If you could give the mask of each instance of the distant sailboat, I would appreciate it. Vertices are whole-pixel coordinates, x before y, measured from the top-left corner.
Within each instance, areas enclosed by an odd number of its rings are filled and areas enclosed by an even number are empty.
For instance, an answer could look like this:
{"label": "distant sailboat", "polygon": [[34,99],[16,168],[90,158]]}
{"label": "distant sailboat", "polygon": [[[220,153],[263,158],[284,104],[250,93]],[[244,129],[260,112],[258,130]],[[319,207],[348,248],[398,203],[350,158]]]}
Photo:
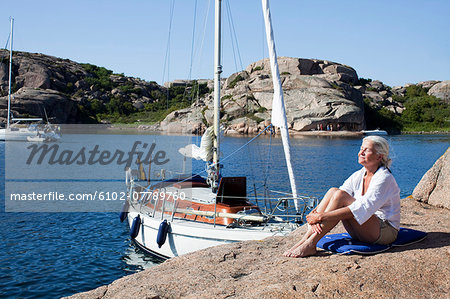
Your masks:
{"label": "distant sailboat", "polygon": [[[281,129],[283,142],[290,181],[292,196],[282,196],[277,198],[276,207],[266,214],[260,207],[250,202],[247,193],[247,177],[225,177],[221,176],[220,151],[220,78],[222,70],[221,59],[221,0],[215,0],[215,9],[214,125],[207,129],[201,141],[201,146],[189,145],[179,150],[184,155],[207,162],[207,178],[196,175],[183,175],[148,186],[140,186],[130,169],[127,173],[128,199],[124,206],[120,216],[122,222],[127,218],[130,228],[130,235],[137,245],[147,251],[164,258],[168,258],[222,244],[247,240],[259,240],[271,236],[288,234],[299,226],[298,218],[302,217],[307,208],[315,205],[316,201],[308,198],[298,197],[290,159],[288,129],[273,37],[268,0],[262,0],[274,86],[274,95],[272,117],[272,123]],[[271,211],[276,211],[279,207],[287,205],[288,201],[294,201],[297,214],[276,215]]]}
{"label": "distant sailboat", "polygon": [[12,83],[12,63],[13,35],[14,19],[10,17],[10,37],[9,50],[10,54],[9,61],[9,75],[8,98],[7,121],[6,128],[0,130],[0,141],[28,141],[32,140],[34,141],[42,139],[48,141],[54,141],[60,139],[60,134],[48,123],[42,127],[32,124],[23,126],[19,125],[22,122],[41,122],[43,118],[14,118],[11,112],[11,101],[12,93],[11,89]]}
{"label": "distant sailboat", "polygon": [[361,132],[365,135],[374,135],[383,136],[388,135],[387,131],[383,130],[381,130],[377,128],[378,129],[372,130],[364,130]]}

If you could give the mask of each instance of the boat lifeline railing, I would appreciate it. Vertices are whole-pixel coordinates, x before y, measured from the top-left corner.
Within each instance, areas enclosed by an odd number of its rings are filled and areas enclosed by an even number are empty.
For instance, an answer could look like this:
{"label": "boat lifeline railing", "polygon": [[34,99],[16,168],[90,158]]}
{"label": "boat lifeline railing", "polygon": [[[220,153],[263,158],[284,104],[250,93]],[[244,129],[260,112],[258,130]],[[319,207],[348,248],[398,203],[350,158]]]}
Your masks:
{"label": "boat lifeline railing", "polygon": [[[172,222],[176,213],[179,213],[187,215],[203,216],[215,218],[230,218],[238,221],[248,221],[266,223],[271,219],[277,222],[287,222],[291,218],[303,220],[309,206],[307,202],[303,202],[301,211],[295,214],[275,214],[276,210],[283,211],[288,210],[279,208],[286,205],[286,202],[293,200],[295,198],[279,198],[274,210],[270,214],[254,215],[250,215],[239,213],[228,213],[213,211],[200,211],[184,208],[178,208],[178,200],[171,201],[161,197],[157,197],[153,203],[153,208],[150,214],[152,218],[156,216],[157,209],[162,221],[167,216],[169,216]],[[145,192],[139,201],[142,207],[149,201],[152,195],[152,192]],[[166,211],[167,202],[171,207],[170,211]],[[303,200],[303,198],[296,198],[299,200]]]}
{"label": "boat lifeline railing", "polygon": [[[283,197],[279,198],[275,207],[268,215],[269,218],[275,218],[273,219],[282,218],[300,218],[303,222],[303,219],[309,211],[313,209],[317,205],[319,201],[317,198],[313,198],[304,196],[299,196],[295,198],[293,197]],[[295,214],[289,214],[289,201],[297,201],[297,209]],[[286,211],[286,214],[274,214],[277,210],[282,212]]]}
{"label": "boat lifeline railing", "polygon": [[211,211],[191,210],[187,209],[175,208],[176,213],[181,213],[189,215],[204,216],[210,217],[227,218],[250,221],[261,222],[265,222],[268,220],[266,216],[247,215],[243,214],[233,213],[219,212]]}
{"label": "boat lifeline railing", "polygon": [[[228,213],[212,211],[199,211],[183,208],[178,208],[178,200],[173,200],[171,201],[164,197],[157,196],[153,205],[151,216],[155,218],[157,207],[161,205],[160,215],[161,213],[161,220],[163,220],[166,213],[166,203],[170,203],[172,207],[171,212],[166,214],[170,216],[170,221],[173,221],[174,215],[178,213],[189,215],[224,218],[228,218],[247,221],[261,222],[265,222],[269,219],[263,215],[261,216],[240,214],[236,213]],[[140,192],[143,193],[138,201],[141,203],[141,207],[150,200],[151,200],[153,192]],[[161,201],[160,205],[157,204]]]}
{"label": "boat lifeline railing", "polygon": [[[155,217],[157,208],[159,206],[161,207],[160,212],[161,220],[163,220],[165,215],[170,217],[170,221],[173,221],[174,215],[177,213],[188,215],[202,216],[218,218],[229,218],[234,219],[240,221],[249,221],[265,223],[269,220],[269,217],[262,215],[250,215],[235,213],[230,213],[211,211],[200,211],[183,208],[178,208],[178,200],[170,201],[163,197],[157,196],[153,204],[153,208],[151,213],[151,217]],[[142,206],[151,199],[152,192],[141,192],[144,193],[138,200]],[[166,202],[170,203],[172,207],[170,213],[166,213]],[[280,219],[277,221],[284,221]]]}
{"label": "boat lifeline railing", "polygon": [[[203,216],[217,218],[229,218],[237,220],[237,222],[246,221],[258,222],[263,224],[267,224],[269,220],[274,220],[277,222],[287,222],[291,218],[303,220],[305,213],[314,208],[318,204],[318,199],[305,196],[299,196],[295,198],[291,196],[273,197],[268,197],[264,198],[258,196],[259,199],[264,199],[265,202],[276,202],[276,206],[267,213],[262,213],[262,215],[251,215],[243,213],[228,213],[213,211],[198,211],[186,208],[178,208],[178,201],[161,196],[153,196],[155,191],[145,186],[140,185],[137,181],[134,180],[131,170],[127,176],[127,184],[129,187],[128,194],[134,194],[136,185],[143,190],[136,196],[131,195],[132,199],[140,204],[141,210],[147,203],[153,199],[151,212],[148,214],[152,217],[160,216],[162,221],[166,215],[173,221],[176,213],[188,215]],[[301,208],[298,212],[289,213],[289,208],[293,200],[297,200],[300,204]],[[159,194],[166,193],[161,191],[164,187],[155,190]],[[229,197],[243,199],[243,197],[231,196]],[[280,192],[274,192],[286,195],[290,195]],[[166,207],[168,203],[168,209],[166,214]],[[282,214],[276,212],[287,212]],[[247,200],[253,197],[246,197]]]}
{"label": "boat lifeline railing", "polygon": [[[254,215],[250,215],[239,213],[229,213],[213,211],[198,211],[189,209],[177,208],[177,201],[172,205],[171,220],[173,220],[175,213],[180,213],[188,215],[204,216],[218,218],[229,218],[234,219],[240,221],[249,221],[258,222],[266,224],[272,219],[278,222],[285,222],[289,221],[283,218],[298,218],[303,219],[305,215],[308,210],[313,208],[317,203],[317,199],[314,199],[302,197],[293,198],[293,197],[278,198],[277,204],[275,208],[270,214]],[[278,208],[283,205],[288,206],[287,202],[291,201],[296,199],[302,203],[302,211],[295,214],[275,214],[275,210],[285,211]]]}

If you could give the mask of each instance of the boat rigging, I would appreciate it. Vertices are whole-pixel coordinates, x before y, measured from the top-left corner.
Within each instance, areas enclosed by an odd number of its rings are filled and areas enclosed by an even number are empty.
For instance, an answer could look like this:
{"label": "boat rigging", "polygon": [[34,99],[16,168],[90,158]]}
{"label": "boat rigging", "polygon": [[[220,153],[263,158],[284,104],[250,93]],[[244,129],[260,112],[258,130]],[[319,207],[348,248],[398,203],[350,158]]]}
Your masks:
{"label": "boat rigging", "polygon": [[[298,196],[290,160],[289,137],[282,90],[273,38],[268,0],[262,0],[274,87],[274,94],[272,116],[272,123],[257,136],[225,158],[220,159],[221,133],[220,135],[221,81],[222,0],[215,0],[214,79],[214,115],[213,126],[207,129],[202,138],[200,146],[188,145],[178,151],[185,156],[206,161],[206,177],[201,176],[204,172],[196,174],[176,174],[169,178],[164,174],[164,180],[153,184],[149,184],[141,167],[140,171],[127,170],[126,177],[128,199],[124,205],[120,217],[121,221],[128,220],[131,237],[139,247],[160,257],[168,258],[216,245],[247,240],[260,240],[266,237],[277,235],[285,235],[296,229],[307,211],[316,205],[317,199]],[[254,198],[247,193],[247,176],[222,176],[222,165],[232,155],[238,152],[263,133],[272,129],[274,125],[280,127],[292,194],[287,194],[272,192],[276,197],[263,198],[265,203],[274,203],[274,208],[265,206],[263,210],[256,203],[256,187]],[[290,208],[290,201],[294,202],[295,210]],[[137,180],[140,176],[142,181]]]}

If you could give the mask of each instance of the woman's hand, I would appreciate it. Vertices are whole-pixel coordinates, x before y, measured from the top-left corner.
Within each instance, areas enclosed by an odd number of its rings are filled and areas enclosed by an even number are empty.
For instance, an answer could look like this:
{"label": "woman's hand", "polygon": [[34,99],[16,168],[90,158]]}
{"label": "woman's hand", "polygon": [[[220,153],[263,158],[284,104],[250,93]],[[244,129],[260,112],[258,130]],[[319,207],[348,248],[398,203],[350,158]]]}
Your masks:
{"label": "woman's hand", "polygon": [[320,213],[314,210],[306,216],[307,222],[311,225],[313,224],[320,223],[322,220],[323,213]]}
{"label": "woman's hand", "polygon": [[314,210],[306,216],[307,221],[314,233],[320,234],[322,232],[322,228],[320,224],[322,220],[322,217],[323,213],[321,213],[317,212],[314,208]]}

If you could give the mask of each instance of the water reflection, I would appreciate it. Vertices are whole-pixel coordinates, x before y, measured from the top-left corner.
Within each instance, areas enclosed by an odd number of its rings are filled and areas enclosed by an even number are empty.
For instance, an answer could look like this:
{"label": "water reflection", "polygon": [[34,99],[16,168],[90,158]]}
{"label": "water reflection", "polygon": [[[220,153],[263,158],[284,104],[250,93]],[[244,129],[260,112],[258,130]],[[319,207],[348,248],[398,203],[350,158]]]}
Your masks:
{"label": "water reflection", "polygon": [[151,254],[147,253],[142,250],[132,242],[128,239],[129,246],[125,250],[121,259],[126,265],[123,270],[134,273],[147,269],[155,265],[162,263],[164,260],[157,257]]}

